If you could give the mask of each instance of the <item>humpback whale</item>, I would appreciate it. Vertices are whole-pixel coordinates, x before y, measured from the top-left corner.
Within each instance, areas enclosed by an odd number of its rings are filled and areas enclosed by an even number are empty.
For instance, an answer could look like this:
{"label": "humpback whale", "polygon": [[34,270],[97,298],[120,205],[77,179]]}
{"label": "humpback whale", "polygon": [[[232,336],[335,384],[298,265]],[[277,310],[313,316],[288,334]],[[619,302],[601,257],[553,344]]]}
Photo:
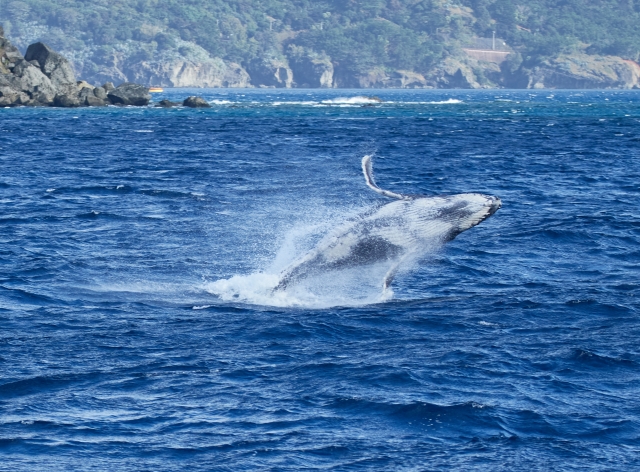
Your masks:
{"label": "humpback whale", "polygon": [[476,193],[433,196],[399,194],[379,187],[373,178],[372,155],[365,155],[362,160],[362,168],[367,186],[379,194],[394,200],[358,216],[322,239],[315,248],[291,264],[282,271],[274,291],[282,291],[291,285],[322,272],[376,264],[382,262],[388,262],[389,268],[382,282],[383,291],[388,288],[403,262],[423,254],[434,247],[452,240],[461,233],[477,225],[495,213],[501,206],[501,201],[498,197]]}

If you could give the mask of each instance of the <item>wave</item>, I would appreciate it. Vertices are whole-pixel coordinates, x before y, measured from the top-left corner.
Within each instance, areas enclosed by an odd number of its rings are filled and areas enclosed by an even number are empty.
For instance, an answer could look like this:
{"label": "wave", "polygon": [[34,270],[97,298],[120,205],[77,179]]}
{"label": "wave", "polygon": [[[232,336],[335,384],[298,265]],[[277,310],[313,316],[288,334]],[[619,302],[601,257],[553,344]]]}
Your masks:
{"label": "wave", "polygon": [[465,103],[461,100],[457,99],[451,99],[453,98],[441,101],[417,102],[419,103],[426,104],[460,104]]}
{"label": "wave", "polygon": [[292,105],[305,106],[317,106],[321,103],[320,102],[314,101],[278,101],[270,103],[274,106],[288,106]]}
{"label": "wave", "polygon": [[[216,106],[245,107],[254,107],[258,106],[272,107],[292,106],[311,107],[357,107],[379,105],[438,105],[461,104],[465,102],[463,100],[451,98],[445,100],[427,101],[395,101],[383,100],[378,97],[372,96],[355,96],[351,97],[342,97],[320,100],[287,100],[279,99],[272,101],[251,101],[218,99],[208,100],[210,104]],[[135,130],[135,132],[153,132],[150,130]]]}
{"label": "wave", "polygon": [[340,105],[344,104],[349,105],[373,105],[383,103],[383,100],[377,97],[357,96],[345,98],[345,97],[324,100],[320,103],[325,104],[336,104]]}
{"label": "wave", "polygon": [[613,366],[635,366],[636,364],[632,359],[624,356],[620,357],[617,357],[600,354],[588,349],[578,348],[572,350],[569,359],[579,364],[588,365],[595,367],[604,367],[609,368]]}

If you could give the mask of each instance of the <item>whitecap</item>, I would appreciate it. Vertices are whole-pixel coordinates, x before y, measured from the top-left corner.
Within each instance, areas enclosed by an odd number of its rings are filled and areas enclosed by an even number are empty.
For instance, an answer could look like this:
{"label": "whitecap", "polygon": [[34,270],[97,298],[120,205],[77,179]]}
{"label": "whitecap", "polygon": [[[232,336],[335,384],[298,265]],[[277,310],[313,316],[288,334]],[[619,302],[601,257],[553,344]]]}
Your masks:
{"label": "whitecap", "polygon": [[293,105],[306,106],[314,106],[318,104],[318,102],[312,101],[277,101],[272,103],[274,106],[289,105],[289,106]]}
{"label": "whitecap", "polygon": [[450,99],[445,100],[441,101],[437,101],[423,102],[426,104],[460,104],[464,103],[462,100],[450,98]]}
{"label": "whitecap", "polygon": [[496,324],[484,321],[480,321],[477,323],[483,326],[495,327],[500,326]]}
{"label": "whitecap", "polygon": [[320,103],[332,105],[334,104],[339,105],[361,105],[378,104],[383,102],[382,100],[376,97],[358,96],[354,97],[344,97],[324,100]]}

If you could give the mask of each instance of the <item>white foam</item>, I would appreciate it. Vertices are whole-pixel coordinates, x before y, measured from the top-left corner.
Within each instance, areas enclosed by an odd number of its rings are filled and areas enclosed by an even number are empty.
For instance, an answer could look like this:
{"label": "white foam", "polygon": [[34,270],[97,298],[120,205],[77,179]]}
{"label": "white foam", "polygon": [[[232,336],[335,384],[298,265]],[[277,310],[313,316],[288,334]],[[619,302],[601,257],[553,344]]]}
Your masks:
{"label": "white foam", "polygon": [[[391,298],[394,293],[390,290],[382,291],[381,286],[383,271],[370,271],[361,268],[347,271],[331,271],[315,277],[311,277],[285,290],[273,291],[281,279],[279,273],[258,272],[246,275],[237,275],[227,279],[222,279],[206,284],[202,288],[206,291],[215,295],[225,302],[236,302],[267,306],[286,307],[300,307],[318,309],[340,306],[359,306],[383,302]],[[368,277],[374,286],[359,276],[374,275],[370,272],[379,272],[376,277]]]}
{"label": "white foam", "polygon": [[290,105],[309,106],[314,106],[318,105],[318,102],[314,101],[277,101],[272,103],[275,106]]}
{"label": "white foam", "polygon": [[[224,106],[232,105],[239,106],[275,106],[273,107],[288,106],[317,107],[325,107],[329,106],[345,108],[352,107],[358,107],[368,105],[436,105],[459,104],[465,103],[461,100],[452,98],[444,100],[434,101],[402,101],[398,102],[392,101],[382,100],[376,97],[360,96],[352,97],[340,97],[331,99],[319,100],[294,100],[256,101],[234,101],[223,99],[215,99],[208,102],[213,105]],[[134,132],[154,132],[151,130],[134,130]]]}
{"label": "white foam", "polygon": [[458,99],[453,99],[452,98],[442,101],[437,101],[423,102],[426,104],[460,104],[464,103],[463,101]]}
{"label": "white foam", "polygon": [[315,246],[320,238],[333,228],[354,215],[363,212],[361,207],[338,210],[316,206],[309,222],[302,221],[285,231],[282,242],[271,263],[250,274],[238,275],[206,283],[199,288],[216,296],[223,302],[236,302],[267,306],[288,307],[301,307],[317,309],[338,306],[360,306],[368,304],[384,302],[393,296],[393,292],[388,290],[383,293],[381,284],[389,267],[385,264],[340,270],[329,270],[307,278],[283,290],[273,291],[280,281],[282,270]]}
{"label": "white foam", "polygon": [[354,97],[344,97],[332,99],[324,100],[320,103],[326,104],[349,105],[361,105],[378,104],[383,102],[379,98],[373,97],[359,96]]}
{"label": "white foam", "polygon": [[481,321],[480,321],[477,323],[483,326],[495,327],[499,326],[498,324],[487,322],[483,320]]}

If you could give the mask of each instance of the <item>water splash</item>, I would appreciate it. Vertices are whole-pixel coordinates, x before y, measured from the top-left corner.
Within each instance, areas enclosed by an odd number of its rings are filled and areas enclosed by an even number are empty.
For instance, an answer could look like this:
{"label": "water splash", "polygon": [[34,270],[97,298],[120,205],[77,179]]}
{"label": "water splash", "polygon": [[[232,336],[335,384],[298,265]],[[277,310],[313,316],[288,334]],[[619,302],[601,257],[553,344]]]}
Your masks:
{"label": "water splash", "polygon": [[392,290],[382,291],[382,281],[391,264],[391,260],[377,264],[338,270],[330,270],[315,274],[284,290],[274,290],[280,280],[282,270],[295,260],[315,246],[319,238],[325,235],[332,226],[336,226],[336,221],[341,223],[349,219],[351,212],[312,224],[298,224],[286,232],[281,245],[268,267],[246,275],[236,275],[204,284],[202,289],[216,296],[224,302],[239,302],[259,305],[285,307],[324,308],[336,306],[360,306],[387,301],[393,296]]}
{"label": "water splash", "polygon": [[349,306],[353,307],[385,302],[393,297],[393,291],[389,289],[382,291],[380,282],[385,274],[385,269],[368,267],[341,271],[331,271],[308,278],[301,282],[284,290],[273,291],[280,279],[280,275],[276,273],[259,272],[246,275],[235,275],[228,279],[222,279],[206,284],[203,288],[208,292],[215,295],[225,302],[239,302],[257,305],[284,307],[300,307],[318,309],[340,306]]}

